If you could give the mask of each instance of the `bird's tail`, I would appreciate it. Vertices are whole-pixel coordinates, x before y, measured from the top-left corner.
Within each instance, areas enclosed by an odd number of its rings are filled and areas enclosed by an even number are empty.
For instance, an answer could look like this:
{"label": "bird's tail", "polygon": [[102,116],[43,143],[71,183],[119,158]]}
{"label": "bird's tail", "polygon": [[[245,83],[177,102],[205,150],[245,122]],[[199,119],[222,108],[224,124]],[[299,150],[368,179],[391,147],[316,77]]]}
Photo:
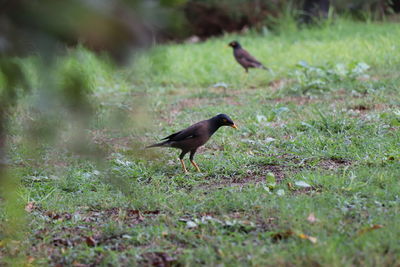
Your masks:
{"label": "bird's tail", "polygon": [[261,65],[260,68],[265,70],[269,71],[271,75],[275,76],[275,72],[270,68],[266,67],[263,65]]}
{"label": "bird's tail", "polygon": [[169,141],[164,141],[164,142],[153,144],[145,147],[147,150],[147,148],[160,147],[165,146],[168,142]]}

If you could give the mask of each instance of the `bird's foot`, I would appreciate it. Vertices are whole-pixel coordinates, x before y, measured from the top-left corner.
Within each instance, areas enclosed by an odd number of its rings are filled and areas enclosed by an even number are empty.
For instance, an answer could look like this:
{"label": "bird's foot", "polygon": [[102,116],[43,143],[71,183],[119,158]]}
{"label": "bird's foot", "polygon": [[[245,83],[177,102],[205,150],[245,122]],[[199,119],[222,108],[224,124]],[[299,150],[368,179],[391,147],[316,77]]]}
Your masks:
{"label": "bird's foot", "polygon": [[196,163],[192,160],[189,162],[191,162],[194,167],[195,167],[198,172],[201,172],[200,169]]}

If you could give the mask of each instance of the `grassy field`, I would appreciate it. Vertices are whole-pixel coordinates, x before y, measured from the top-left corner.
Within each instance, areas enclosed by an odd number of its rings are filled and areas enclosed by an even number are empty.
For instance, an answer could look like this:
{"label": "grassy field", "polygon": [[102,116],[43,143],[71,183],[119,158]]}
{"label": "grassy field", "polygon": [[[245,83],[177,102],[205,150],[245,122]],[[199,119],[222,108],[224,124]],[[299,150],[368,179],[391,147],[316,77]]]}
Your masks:
{"label": "grassy field", "polygon": [[[13,256],[33,266],[54,265],[92,266],[109,264],[127,266],[147,264],[158,266],[180,265],[187,266],[204,265],[299,266],[400,266],[400,181],[400,92],[400,25],[388,23],[363,24],[338,20],[334,25],[279,34],[263,34],[229,35],[196,44],[176,44],[157,46],[135,57],[132,65],[116,70],[103,60],[82,49],[72,50],[60,60],[60,68],[71,65],[87,73],[93,92],[91,97],[96,106],[95,118],[86,129],[95,144],[107,154],[102,164],[73,154],[60,140],[56,148],[48,144],[35,146],[35,153],[21,136],[30,111],[29,106],[35,94],[24,99],[11,125],[9,173],[17,180],[18,209],[25,209],[24,228],[14,227],[7,218],[12,212],[1,203],[0,228],[19,231],[19,239],[11,240],[0,235],[0,264],[13,261]],[[180,151],[171,149],[144,150],[143,147],[195,122],[212,117],[219,113],[226,113],[237,123],[239,130],[226,127],[220,129],[194,158],[203,172],[197,174],[191,165],[188,174],[183,174],[177,159]],[[224,48],[230,40],[236,40],[273,71],[253,70],[246,76],[242,68],[234,61],[231,50]],[[34,87],[40,86],[34,69],[35,59],[23,60]]]}

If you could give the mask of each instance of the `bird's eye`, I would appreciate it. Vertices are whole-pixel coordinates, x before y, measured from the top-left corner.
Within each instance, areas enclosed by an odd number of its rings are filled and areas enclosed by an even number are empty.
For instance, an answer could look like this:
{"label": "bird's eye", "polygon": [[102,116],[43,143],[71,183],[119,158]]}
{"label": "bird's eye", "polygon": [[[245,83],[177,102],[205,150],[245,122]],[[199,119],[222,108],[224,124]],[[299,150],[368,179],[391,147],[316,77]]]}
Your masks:
{"label": "bird's eye", "polygon": [[226,123],[227,121],[227,119],[223,119],[223,122]]}

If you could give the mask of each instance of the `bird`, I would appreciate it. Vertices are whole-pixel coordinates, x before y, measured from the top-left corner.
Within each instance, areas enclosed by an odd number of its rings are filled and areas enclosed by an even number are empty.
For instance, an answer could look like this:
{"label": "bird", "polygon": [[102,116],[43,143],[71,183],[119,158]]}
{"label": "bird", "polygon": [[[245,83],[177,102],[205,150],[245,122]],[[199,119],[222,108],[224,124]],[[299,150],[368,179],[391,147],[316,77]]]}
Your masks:
{"label": "bird", "polygon": [[194,156],[198,148],[206,143],[213,134],[222,126],[229,126],[233,128],[238,129],[238,128],[231,118],[225,114],[219,114],[209,119],[201,121],[196,123],[185,129],[174,133],[160,140],[165,140],[165,141],[147,146],[146,148],[161,147],[170,147],[174,148],[181,149],[181,152],[179,156],[179,159],[184,172],[187,173],[187,170],[183,159],[186,154],[190,152],[190,156],[189,157],[191,164],[195,167],[198,172],[200,172],[200,168],[194,161]]}
{"label": "bird", "polygon": [[261,69],[270,70],[252,56],[244,49],[242,47],[239,42],[235,41],[232,41],[227,45],[233,48],[233,53],[236,60],[245,70],[247,74],[249,68],[257,68]]}

